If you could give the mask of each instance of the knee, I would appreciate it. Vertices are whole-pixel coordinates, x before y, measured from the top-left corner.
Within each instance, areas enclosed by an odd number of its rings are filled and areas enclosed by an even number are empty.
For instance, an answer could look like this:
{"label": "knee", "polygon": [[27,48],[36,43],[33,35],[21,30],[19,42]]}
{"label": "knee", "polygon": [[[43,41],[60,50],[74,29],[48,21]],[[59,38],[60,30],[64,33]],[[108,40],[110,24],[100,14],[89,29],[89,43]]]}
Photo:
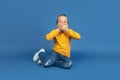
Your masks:
{"label": "knee", "polygon": [[66,66],[63,68],[67,69],[71,69],[72,65],[72,61],[70,61],[70,62],[65,64],[64,66]]}
{"label": "knee", "polygon": [[51,60],[47,60],[44,64],[43,66],[46,67],[50,67],[51,65]]}

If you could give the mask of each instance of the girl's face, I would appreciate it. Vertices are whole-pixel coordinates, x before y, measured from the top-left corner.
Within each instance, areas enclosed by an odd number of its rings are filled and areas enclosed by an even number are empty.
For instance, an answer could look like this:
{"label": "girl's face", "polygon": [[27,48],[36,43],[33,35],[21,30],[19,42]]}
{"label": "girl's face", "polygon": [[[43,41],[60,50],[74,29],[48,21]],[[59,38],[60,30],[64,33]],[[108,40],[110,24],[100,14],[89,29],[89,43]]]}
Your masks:
{"label": "girl's face", "polygon": [[57,27],[60,28],[66,26],[68,26],[68,21],[67,17],[63,16],[59,16],[58,19]]}

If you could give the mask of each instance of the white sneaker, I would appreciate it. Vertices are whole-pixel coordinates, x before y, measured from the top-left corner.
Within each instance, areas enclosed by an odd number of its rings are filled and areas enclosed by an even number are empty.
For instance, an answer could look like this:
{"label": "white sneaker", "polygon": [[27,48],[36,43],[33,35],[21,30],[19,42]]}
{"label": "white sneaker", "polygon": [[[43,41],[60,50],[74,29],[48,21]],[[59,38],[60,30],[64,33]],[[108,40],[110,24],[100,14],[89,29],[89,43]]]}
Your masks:
{"label": "white sneaker", "polygon": [[38,61],[39,57],[40,52],[41,53],[44,53],[45,51],[45,49],[41,48],[43,49],[41,49],[37,52],[35,53],[33,57],[33,61]]}
{"label": "white sneaker", "polygon": [[38,64],[42,64],[41,60],[37,60],[39,61],[37,62]]}

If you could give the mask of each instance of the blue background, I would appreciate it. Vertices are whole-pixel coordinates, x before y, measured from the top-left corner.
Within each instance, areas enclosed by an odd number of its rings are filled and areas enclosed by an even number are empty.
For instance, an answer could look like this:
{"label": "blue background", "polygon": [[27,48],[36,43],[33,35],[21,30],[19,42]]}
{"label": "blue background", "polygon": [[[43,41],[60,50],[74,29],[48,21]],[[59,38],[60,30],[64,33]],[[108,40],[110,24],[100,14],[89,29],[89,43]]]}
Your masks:
{"label": "blue background", "polygon": [[[31,80],[40,79],[49,80],[47,79],[54,80],[62,80],[60,79],[69,80],[105,80],[120,80],[119,73],[120,75],[120,31],[120,4],[119,6],[120,1],[118,0],[80,0],[58,1],[52,0],[54,1],[46,0],[0,0],[0,79],[3,80],[16,80],[27,79]],[[64,13],[68,16],[69,20],[69,27],[80,33],[82,37],[81,40],[75,41],[77,40],[72,40],[72,43],[71,58],[73,61],[73,65],[72,69],[68,70],[58,68],[54,67],[48,68],[44,68],[41,66],[35,64],[32,60],[34,53],[43,47],[44,48],[49,52],[52,49],[53,45],[53,41],[46,41],[45,36],[49,31],[57,27],[55,23],[57,18],[57,16],[62,13]]]}

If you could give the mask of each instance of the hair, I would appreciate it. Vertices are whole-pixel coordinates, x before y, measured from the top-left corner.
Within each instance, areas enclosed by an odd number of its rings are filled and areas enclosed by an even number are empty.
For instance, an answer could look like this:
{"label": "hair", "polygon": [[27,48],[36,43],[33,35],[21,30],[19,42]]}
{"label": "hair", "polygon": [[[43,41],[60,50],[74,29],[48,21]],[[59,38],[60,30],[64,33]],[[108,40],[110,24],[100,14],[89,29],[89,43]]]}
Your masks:
{"label": "hair", "polygon": [[66,14],[61,14],[57,17],[56,24],[58,24],[58,19],[60,16],[64,16],[68,18]]}

